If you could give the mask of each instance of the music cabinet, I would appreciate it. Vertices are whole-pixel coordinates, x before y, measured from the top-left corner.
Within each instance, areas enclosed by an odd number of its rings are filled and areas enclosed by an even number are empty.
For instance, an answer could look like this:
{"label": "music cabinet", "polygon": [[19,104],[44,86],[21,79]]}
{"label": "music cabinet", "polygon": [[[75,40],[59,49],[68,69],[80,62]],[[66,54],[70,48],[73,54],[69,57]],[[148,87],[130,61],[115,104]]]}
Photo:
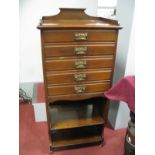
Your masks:
{"label": "music cabinet", "polygon": [[104,126],[107,121],[108,109],[108,101],[103,97],[103,93],[111,87],[114,69],[116,50],[118,31],[121,28],[118,21],[99,17],[93,17],[85,14],[84,9],[63,9],[63,7],[58,15],[50,16],[43,16],[37,28],[41,30],[42,59],[45,90],[46,109],[47,113],[48,131],[51,151],[70,148],[76,148],[78,147],[95,145],[104,143]]}

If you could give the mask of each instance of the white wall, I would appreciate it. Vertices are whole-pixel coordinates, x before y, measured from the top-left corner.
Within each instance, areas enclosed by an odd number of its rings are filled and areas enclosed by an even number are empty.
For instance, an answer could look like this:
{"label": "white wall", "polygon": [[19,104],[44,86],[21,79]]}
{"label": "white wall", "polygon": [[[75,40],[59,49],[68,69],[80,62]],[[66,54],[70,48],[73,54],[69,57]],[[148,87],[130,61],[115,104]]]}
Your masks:
{"label": "white wall", "polygon": [[26,94],[27,96],[32,98],[33,97],[33,93],[34,83],[19,83],[19,88],[23,90]]}
{"label": "white wall", "polygon": [[101,7],[115,7],[117,4],[117,0],[98,0],[98,6]]}
{"label": "white wall", "polygon": [[20,82],[38,82],[43,81],[41,55],[40,34],[38,29],[35,28],[38,24],[42,16],[49,15],[53,15],[58,13],[59,12],[59,8],[63,7],[74,8],[87,8],[86,12],[91,15],[96,15],[97,11],[97,0],[81,0],[83,1],[77,0],[20,0],[20,73],[19,78]]}
{"label": "white wall", "polygon": [[[135,23],[133,18],[132,30],[131,31],[130,41],[128,53],[126,67],[125,72],[125,76],[130,75],[135,75],[135,58],[134,60],[135,56],[134,43],[135,39],[134,41],[134,31]],[[130,119],[130,111],[126,103],[124,102],[120,102],[117,114],[115,126],[115,129],[124,128],[128,126],[128,122]]]}
{"label": "white wall", "polygon": [[[135,3],[134,0],[117,0],[117,7],[116,5],[117,10],[116,15],[116,19],[120,21],[121,25],[123,28],[124,29],[120,30],[118,39],[117,52],[115,68],[114,75],[113,83],[115,83],[123,77],[124,77],[125,73],[127,56],[128,56],[129,44],[130,40],[131,30],[133,20],[134,8]],[[119,107],[120,109],[119,105],[122,106],[116,101],[111,101],[110,104],[109,116],[108,117],[111,124],[114,128],[118,128],[118,127],[117,123],[122,121],[118,119],[120,114]],[[124,117],[124,121],[127,122],[128,120],[128,116],[127,119]],[[126,126],[119,126],[120,128]],[[122,111],[122,116],[124,112],[125,111]],[[124,106],[123,108],[125,109]]]}
{"label": "white wall", "polygon": [[130,42],[128,54],[126,66],[125,75],[134,75],[135,73],[135,48],[134,50],[135,44],[135,40],[134,36],[135,28],[135,18],[133,18],[133,23],[131,33]]}

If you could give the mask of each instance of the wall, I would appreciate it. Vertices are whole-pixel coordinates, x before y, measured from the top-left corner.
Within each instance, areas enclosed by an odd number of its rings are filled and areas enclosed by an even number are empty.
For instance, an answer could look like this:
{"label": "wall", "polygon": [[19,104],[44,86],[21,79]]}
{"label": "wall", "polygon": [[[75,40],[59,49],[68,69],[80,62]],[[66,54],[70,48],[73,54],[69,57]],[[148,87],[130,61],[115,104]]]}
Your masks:
{"label": "wall", "polygon": [[[126,67],[125,72],[125,76],[130,75],[135,75],[135,61],[134,56],[135,58],[134,42],[134,29],[135,23],[133,19],[133,21],[131,33],[129,48],[127,59]],[[124,128],[122,127],[127,127],[129,119],[130,119],[130,115],[129,117],[130,112],[128,107],[126,103],[124,102],[120,102],[117,114],[115,126],[115,129]]]}
{"label": "wall", "polygon": [[[134,13],[134,0],[118,0],[117,5],[117,12],[116,17],[120,22],[123,27],[119,34],[117,51],[116,64],[113,83],[115,83],[125,75],[133,74],[134,74],[134,49],[133,38],[134,38],[133,34],[134,32],[132,30],[132,35],[130,40],[130,38],[132,25],[133,21]],[[115,129],[126,127],[127,127],[127,123],[129,119],[129,110],[126,104],[122,102],[121,102],[114,101],[110,103],[109,119],[112,125]],[[126,64],[126,60],[127,62],[127,67]],[[129,44],[130,42],[130,46]],[[128,58],[128,62],[127,60]]]}
{"label": "wall", "polygon": [[39,21],[43,15],[53,15],[58,13],[60,7],[87,8],[86,12],[91,15],[96,15],[97,9],[97,1],[95,0],[81,0],[83,1],[75,0],[69,0],[71,1],[65,0],[20,0],[20,66],[20,70],[19,79],[21,83],[26,82],[38,82],[43,81],[42,68],[41,57],[40,36],[39,30],[35,28],[38,25]]}
{"label": "wall", "polygon": [[135,73],[135,48],[134,50],[135,44],[135,40],[134,36],[135,28],[134,30],[135,26],[135,18],[134,16],[133,23],[131,33],[130,42],[128,54],[126,65],[125,75],[134,75]]}
{"label": "wall", "polygon": [[20,87],[23,91],[24,89],[24,93],[25,91],[27,96],[32,98],[33,97],[34,83],[30,82],[32,83],[28,82],[30,83],[25,82],[27,83],[20,83],[19,85],[19,89]]}
{"label": "wall", "polygon": [[[134,0],[117,0],[117,4],[116,3],[116,1],[108,1],[111,3],[106,3],[103,1],[99,0],[99,7],[101,7],[107,4],[107,6],[115,6],[115,3],[116,5],[117,12],[116,13],[116,19],[120,22],[123,29],[119,31],[118,42],[117,47],[117,51],[115,67],[113,82],[114,83],[115,83],[123,77],[124,77],[125,72],[126,68],[126,62],[128,54],[129,45],[131,29],[134,11]],[[127,122],[129,117],[128,114],[129,113],[128,108],[125,103],[123,104],[122,105],[122,101],[120,105],[118,101],[111,101],[109,111],[108,118],[113,128],[117,128],[126,127]],[[118,124],[123,121],[121,120],[119,116],[123,116],[124,114],[124,119],[123,124]],[[128,71],[129,73],[132,68],[129,67],[131,62],[129,62],[128,67]],[[131,53],[130,58],[131,60],[133,55]],[[104,14],[99,14],[102,16],[104,16]],[[132,65],[134,66],[134,64],[132,61]],[[122,110],[119,109],[121,108]]]}

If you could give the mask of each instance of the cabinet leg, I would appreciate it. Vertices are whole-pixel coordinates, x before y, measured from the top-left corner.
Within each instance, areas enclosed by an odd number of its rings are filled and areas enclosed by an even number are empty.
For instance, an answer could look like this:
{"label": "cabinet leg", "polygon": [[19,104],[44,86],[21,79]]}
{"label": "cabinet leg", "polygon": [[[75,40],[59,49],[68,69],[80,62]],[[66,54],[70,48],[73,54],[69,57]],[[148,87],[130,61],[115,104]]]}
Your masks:
{"label": "cabinet leg", "polygon": [[104,138],[101,143],[101,147],[105,146],[104,145]]}
{"label": "cabinet leg", "polygon": [[51,145],[50,147],[50,154],[53,154],[54,152],[52,149]]}

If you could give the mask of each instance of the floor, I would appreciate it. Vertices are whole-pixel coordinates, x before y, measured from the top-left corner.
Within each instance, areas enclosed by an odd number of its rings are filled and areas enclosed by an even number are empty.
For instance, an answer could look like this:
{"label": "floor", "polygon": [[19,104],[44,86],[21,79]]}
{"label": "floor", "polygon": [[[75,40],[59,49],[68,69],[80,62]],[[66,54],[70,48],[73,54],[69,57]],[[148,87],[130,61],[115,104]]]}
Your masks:
{"label": "floor", "polygon": [[[47,126],[46,122],[36,123],[34,120],[34,113],[32,105],[20,105],[20,110],[19,108],[20,116],[20,146],[19,144],[20,151],[20,155],[49,155],[48,140],[47,130]],[[116,130],[115,131],[109,127],[105,127],[105,144],[103,147],[99,146],[89,147],[78,149],[69,150],[54,152],[54,155],[103,155],[123,155],[124,149],[124,139],[126,131],[126,129],[122,129]]]}

